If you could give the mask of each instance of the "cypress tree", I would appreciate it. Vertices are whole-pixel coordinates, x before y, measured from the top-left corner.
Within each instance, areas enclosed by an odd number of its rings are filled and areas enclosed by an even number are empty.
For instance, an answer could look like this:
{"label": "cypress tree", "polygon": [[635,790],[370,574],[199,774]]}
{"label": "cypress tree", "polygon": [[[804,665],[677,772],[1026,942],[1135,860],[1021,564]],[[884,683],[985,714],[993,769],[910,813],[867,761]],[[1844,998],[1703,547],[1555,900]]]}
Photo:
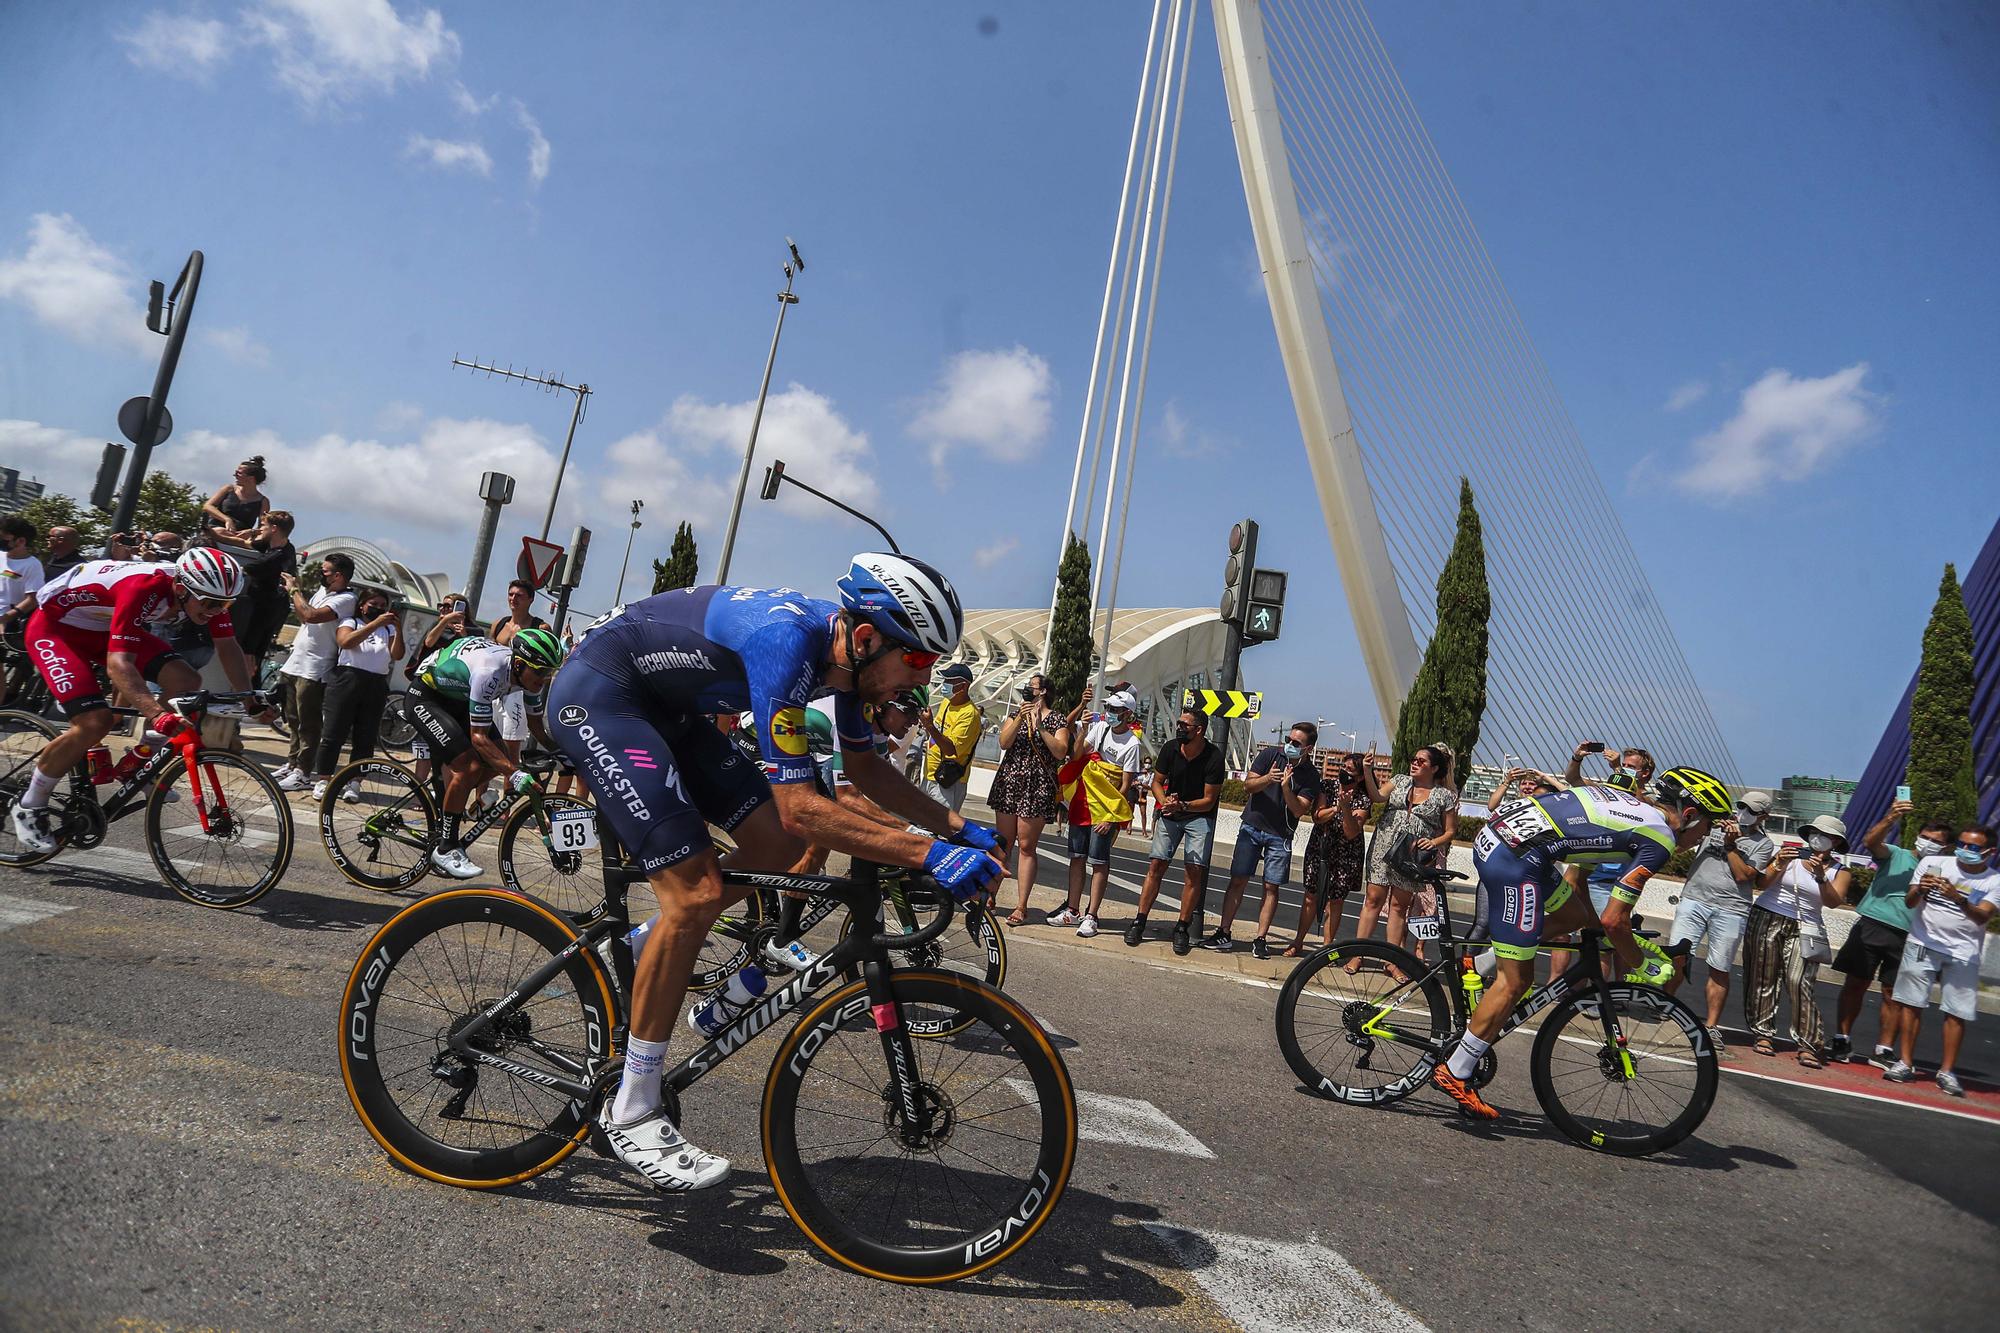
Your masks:
{"label": "cypress tree", "polygon": [[1910,711],[1910,755],[1907,775],[1914,811],[1903,825],[1906,833],[1934,820],[1959,827],[1976,820],[1977,804],[1973,763],[1971,712],[1974,693],[1973,633],[1954,566],[1947,562],[1923,640],[1922,655]]}
{"label": "cypress tree", "polygon": [[698,575],[698,553],[690,525],[684,521],[677,526],[667,561],[652,560],[653,576],[652,592],[657,593],[673,589],[695,586]]}
{"label": "cypress tree", "polygon": [[1059,568],[1058,587],[1051,629],[1049,659],[1045,665],[1055,706],[1064,711],[1075,704],[1090,676],[1093,649],[1090,598],[1090,552],[1083,542],[1071,533]]}
{"label": "cypress tree", "polygon": [[1399,714],[1393,761],[1397,772],[1403,771],[1418,748],[1441,739],[1455,752],[1454,783],[1462,788],[1480,732],[1487,695],[1486,676],[1491,602],[1484,555],[1482,529],[1469,480],[1462,477],[1458,523],[1453,547],[1438,577],[1435,627],[1418,672]]}

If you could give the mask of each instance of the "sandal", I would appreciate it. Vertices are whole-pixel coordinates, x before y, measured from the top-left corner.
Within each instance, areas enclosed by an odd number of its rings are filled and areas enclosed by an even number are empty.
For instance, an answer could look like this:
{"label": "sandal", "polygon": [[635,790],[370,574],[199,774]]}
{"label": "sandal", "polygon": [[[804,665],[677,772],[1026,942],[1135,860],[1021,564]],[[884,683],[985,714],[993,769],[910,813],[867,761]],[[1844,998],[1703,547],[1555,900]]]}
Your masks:
{"label": "sandal", "polygon": [[1778,1053],[1773,1039],[1760,1037],[1753,1045],[1752,1049],[1756,1053],[1763,1056],[1774,1056]]}
{"label": "sandal", "polygon": [[1296,944],[1284,950],[1277,956],[1281,958],[1297,958],[1302,956],[1302,949]]}
{"label": "sandal", "polygon": [[1020,927],[1028,924],[1028,919],[1024,914],[1017,912],[1005,918],[1004,924],[1010,927]]}
{"label": "sandal", "polygon": [[1808,1069],[1822,1069],[1824,1064],[1821,1058],[1815,1053],[1811,1051],[1802,1050],[1797,1057],[1798,1064],[1802,1067]]}

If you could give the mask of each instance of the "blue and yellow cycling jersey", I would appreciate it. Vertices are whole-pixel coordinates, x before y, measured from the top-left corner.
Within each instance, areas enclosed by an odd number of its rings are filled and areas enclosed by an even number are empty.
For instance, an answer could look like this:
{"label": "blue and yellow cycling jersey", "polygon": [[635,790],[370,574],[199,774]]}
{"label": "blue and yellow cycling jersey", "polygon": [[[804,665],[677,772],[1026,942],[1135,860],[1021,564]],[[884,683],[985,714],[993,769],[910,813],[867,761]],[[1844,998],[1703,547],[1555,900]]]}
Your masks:
{"label": "blue and yellow cycling jersey", "polygon": [[[805,709],[825,689],[824,676],[839,605],[792,590],[710,586],[664,592],[614,610],[587,629],[566,662],[626,681],[668,715],[750,712],[765,774],[773,783],[811,782],[815,773]],[[836,691],[834,724],[840,748],[857,751],[874,747],[875,736],[854,694]]]}
{"label": "blue and yellow cycling jersey", "polygon": [[1675,848],[1675,835],[1661,811],[1627,792],[1606,786],[1588,784],[1569,791],[1511,802],[1499,808],[1474,843],[1475,859],[1503,844],[1546,863],[1630,862],[1617,885],[1634,893],[1667,863]]}

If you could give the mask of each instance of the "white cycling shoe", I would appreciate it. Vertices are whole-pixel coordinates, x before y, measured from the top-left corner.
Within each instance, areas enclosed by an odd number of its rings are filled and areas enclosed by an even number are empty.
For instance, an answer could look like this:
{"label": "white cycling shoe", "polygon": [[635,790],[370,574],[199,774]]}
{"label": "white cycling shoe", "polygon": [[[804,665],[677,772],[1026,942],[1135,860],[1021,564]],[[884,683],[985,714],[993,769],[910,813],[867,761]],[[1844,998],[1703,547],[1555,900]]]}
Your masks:
{"label": "white cycling shoe", "polygon": [[430,856],[431,864],[439,871],[455,879],[469,879],[482,874],[481,869],[471,861],[463,849],[453,847],[448,849],[434,849]]}
{"label": "white cycling shoe", "polygon": [[610,1103],[606,1103],[597,1121],[619,1160],[633,1168],[656,1189],[663,1192],[682,1192],[705,1188],[721,1182],[731,1172],[728,1159],[700,1150],[687,1141],[667,1118],[663,1107],[628,1125],[613,1122]]}
{"label": "white cycling shoe", "polygon": [[12,810],[10,820],[13,835],[26,851],[36,854],[46,854],[57,850],[58,843],[47,828],[47,808],[30,809],[17,804]]}
{"label": "white cycling shoe", "polygon": [[769,940],[763,947],[762,954],[767,963],[799,973],[806,972],[818,963],[819,957],[808,949],[797,939],[781,945]]}

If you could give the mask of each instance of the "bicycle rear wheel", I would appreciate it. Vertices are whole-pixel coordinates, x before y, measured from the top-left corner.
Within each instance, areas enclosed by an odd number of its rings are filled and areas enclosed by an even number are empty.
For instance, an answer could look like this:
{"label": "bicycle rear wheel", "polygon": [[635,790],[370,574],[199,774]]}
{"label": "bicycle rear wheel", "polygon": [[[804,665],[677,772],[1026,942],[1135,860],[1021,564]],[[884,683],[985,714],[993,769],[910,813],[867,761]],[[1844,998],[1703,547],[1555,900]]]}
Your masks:
{"label": "bicycle rear wheel", "polygon": [[1719,1060],[1707,1029],[1690,1008],[1658,987],[1628,983],[1606,985],[1622,1047],[1606,1039],[1597,994],[1578,994],[1559,1004],[1543,1022],[1531,1053],[1531,1072],[1538,1100],[1554,1125],[1577,1144],[1603,1152],[1631,1157],[1656,1153],[1683,1140],[1701,1124],[1711,1107],[1719,1080]]}
{"label": "bicycle rear wheel", "polygon": [[[166,766],[150,790],[144,819],[146,843],[164,882],[189,901],[218,909],[235,909],[255,901],[276,885],[288,867],[293,845],[292,813],[283,793],[263,768],[231,752],[205,749],[196,752],[195,781],[190,781],[184,758],[177,755]],[[178,787],[182,800],[169,805],[168,792]]]}
{"label": "bicycle rear wheel", "polygon": [[861,1274],[911,1284],[949,1281],[983,1271],[1019,1250],[1043,1225],[1060,1199],[1074,1162],[1077,1128],[1074,1093],[1063,1061],[1033,1017],[1005,994],[953,973],[897,971],[890,977],[897,1010],[958,1010],[967,1017],[955,1037],[913,1044],[920,1094],[934,1114],[928,1133],[906,1132],[891,1070],[864,982],[851,983],[823,1000],[789,1032],[774,1060],[764,1094],[763,1149],[778,1199],[811,1241],[836,1262]]}
{"label": "bicycle rear wheel", "polygon": [[[1432,968],[1404,950],[1376,941],[1339,941],[1301,959],[1280,991],[1276,1015],[1278,1042],[1289,1066],[1310,1092],[1357,1105],[1381,1105],[1404,1099],[1429,1081],[1432,1066],[1456,1035],[1457,1023],[1447,988]],[[1397,983],[1387,971],[1392,966],[1409,980]]]}
{"label": "bicycle rear wheel", "polygon": [[541,798],[542,813],[538,818],[535,801],[524,801],[511,811],[502,825],[498,843],[499,872],[503,883],[510,888],[535,897],[573,917],[581,917],[603,900],[603,867],[600,850],[559,851],[548,841],[548,817],[563,811],[591,811],[589,804],[569,797],[550,795]]}
{"label": "bicycle rear wheel", "polygon": [[[449,1047],[448,1037],[487,1009],[577,937],[571,926],[544,906],[492,889],[454,889],[412,904],[380,929],[363,950],[348,980],[341,1007],[340,1064],[350,1099],[368,1132],[397,1163],[430,1179],[467,1188],[492,1188],[524,1180],[560,1162],[589,1134],[590,1107],[542,1084],[464,1060]],[[580,951],[550,983],[514,1006],[482,1038],[481,1050],[528,1068],[584,1082],[608,1065],[617,1013],[609,982],[588,949]]]}
{"label": "bicycle rear wheel", "polygon": [[404,766],[392,760],[371,758],[350,764],[331,779],[318,811],[320,836],[330,858],[345,877],[362,886],[385,891],[403,889],[423,879],[430,870],[429,856],[438,819],[429,788]]}
{"label": "bicycle rear wheel", "polygon": [[11,815],[33,774],[35,760],[43,748],[60,733],[59,729],[44,719],[23,711],[0,711],[0,865],[23,868],[45,863],[60,853],[63,845],[62,837],[58,834],[56,849],[46,853],[31,852],[15,838],[11,825]]}

